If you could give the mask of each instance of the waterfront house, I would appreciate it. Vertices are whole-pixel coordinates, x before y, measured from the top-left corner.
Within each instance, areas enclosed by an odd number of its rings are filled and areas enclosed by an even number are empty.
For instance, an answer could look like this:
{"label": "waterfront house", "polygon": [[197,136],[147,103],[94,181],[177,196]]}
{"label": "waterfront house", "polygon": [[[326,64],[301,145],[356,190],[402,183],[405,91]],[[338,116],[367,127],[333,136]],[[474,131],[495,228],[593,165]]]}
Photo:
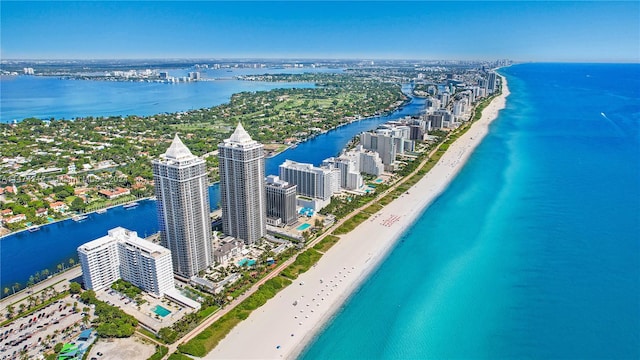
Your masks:
{"label": "waterfront house", "polygon": [[66,204],[64,202],[60,201],[57,201],[52,203],[51,202],[50,207],[51,209],[56,212],[63,212],[67,210],[68,208]]}
{"label": "waterfront house", "polygon": [[0,210],[0,214],[2,215],[2,217],[10,216],[14,214],[13,213],[12,209],[6,209],[1,211]]}
{"label": "waterfront house", "polygon": [[16,223],[22,221],[26,221],[27,219],[25,214],[17,214],[17,215],[4,218],[3,221],[5,224],[9,224]]}
{"label": "waterfront house", "polygon": [[119,187],[117,187],[117,188],[113,190],[109,190],[105,189],[99,191],[99,194],[106,197],[108,199],[113,199],[121,196],[128,195],[130,194],[130,190],[125,188]]}
{"label": "waterfront house", "polygon": [[38,217],[47,216],[48,214],[48,210],[45,208],[39,208],[38,210],[37,208],[35,215]]}

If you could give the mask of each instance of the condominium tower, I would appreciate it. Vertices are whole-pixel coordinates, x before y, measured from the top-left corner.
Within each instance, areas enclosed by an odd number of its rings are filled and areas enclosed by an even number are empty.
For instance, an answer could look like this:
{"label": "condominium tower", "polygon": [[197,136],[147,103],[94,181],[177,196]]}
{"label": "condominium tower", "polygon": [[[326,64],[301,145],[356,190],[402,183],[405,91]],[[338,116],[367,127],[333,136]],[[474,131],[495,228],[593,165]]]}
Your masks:
{"label": "condominium tower", "polygon": [[[286,159],[279,167],[279,176],[282,180],[292,184],[297,185],[297,193],[304,196],[326,200],[330,199],[333,193],[332,179],[334,180],[331,169],[317,167],[307,163],[300,163]],[[339,178],[336,185],[339,185]]]}
{"label": "condominium tower", "polygon": [[79,246],[78,253],[82,270],[83,281],[86,289],[97,291],[107,287],[117,280],[121,278],[154,295],[160,297],[175,287],[173,278],[171,254],[168,249],[138,237],[136,232],[125,229],[121,227],[117,227],[108,231],[107,235]]}
{"label": "condominium tower", "polygon": [[158,212],[158,218],[161,236],[161,244],[171,251],[174,272],[186,278],[196,275],[200,271],[205,269],[213,264],[213,257],[208,186],[205,161],[194,155],[188,149],[176,135],[167,151],[156,160],[152,161]]}
{"label": "condominium tower", "polygon": [[263,145],[253,140],[240,123],[230,137],[218,145],[219,157],[220,189],[220,197],[222,212],[223,229],[224,233],[241,240],[248,245],[254,244],[266,234],[265,163]]}
{"label": "condominium tower", "polygon": [[297,220],[296,205],[296,192],[297,186],[279,179],[279,177],[274,175],[269,175],[266,179],[266,190],[267,222],[271,221],[270,225],[291,225]]}

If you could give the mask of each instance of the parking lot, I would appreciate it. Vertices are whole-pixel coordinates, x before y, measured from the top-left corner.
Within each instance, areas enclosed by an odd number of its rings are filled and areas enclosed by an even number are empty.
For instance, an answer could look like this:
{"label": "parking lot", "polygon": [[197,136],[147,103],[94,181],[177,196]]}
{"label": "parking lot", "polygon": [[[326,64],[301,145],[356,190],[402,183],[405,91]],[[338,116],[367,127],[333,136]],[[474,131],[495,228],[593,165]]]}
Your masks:
{"label": "parking lot", "polygon": [[86,359],[103,360],[141,359],[148,359],[155,351],[155,345],[134,335],[130,338],[116,339],[99,339],[92,347]]}
{"label": "parking lot", "polygon": [[[75,313],[72,306],[77,300],[71,297],[67,297],[33,313],[0,328],[0,359],[14,359],[26,354],[31,358],[35,358],[53,348],[55,344],[72,341],[83,328],[83,308],[86,306],[79,302]],[[92,316],[92,309],[88,313]]]}

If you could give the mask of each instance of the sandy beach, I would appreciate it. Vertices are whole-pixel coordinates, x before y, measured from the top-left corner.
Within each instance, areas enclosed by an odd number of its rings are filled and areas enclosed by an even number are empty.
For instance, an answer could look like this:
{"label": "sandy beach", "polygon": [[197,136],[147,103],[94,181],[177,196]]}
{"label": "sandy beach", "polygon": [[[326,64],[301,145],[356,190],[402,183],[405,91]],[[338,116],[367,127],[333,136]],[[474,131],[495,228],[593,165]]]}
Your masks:
{"label": "sandy beach", "polygon": [[452,145],[430,172],[408,191],[349,233],[341,236],[341,240],[325,254],[315,266],[296,280],[237,326],[204,358],[209,359],[294,359],[359,285],[384,257],[404,232],[436,197],[441,194],[463,166],[473,151],[488,132],[489,125],[498,115],[499,111],[504,108],[509,91],[503,77],[503,92],[484,109],[482,118],[473,124],[471,128]]}

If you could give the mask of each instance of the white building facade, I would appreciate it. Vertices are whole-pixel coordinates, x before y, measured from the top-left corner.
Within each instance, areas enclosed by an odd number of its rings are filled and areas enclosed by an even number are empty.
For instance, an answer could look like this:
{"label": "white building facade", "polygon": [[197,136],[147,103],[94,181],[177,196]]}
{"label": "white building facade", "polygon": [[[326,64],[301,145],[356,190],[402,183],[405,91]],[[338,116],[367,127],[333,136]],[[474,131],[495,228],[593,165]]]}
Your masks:
{"label": "white building facade", "polygon": [[171,252],[163,247],[138,237],[136,232],[119,227],[109,230],[106,236],[100,238],[81,245],[78,250],[85,288],[97,291],[108,287],[118,279],[122,279],[159,298],[175,287],[172,268]]}
{"label": "white building facade", "polygon": [[170,250],[172,254],[173,269],[176,274],[189,278],[213,264],[213,256],[208,185],[205,161],[194,155],[188,149],[176,135],[168,150],[156,160],[152,161],[155,189],[157,199],[158,217],[162,245]]}
{"label": "white building facade", "polygon": [[247,245],[256,244],[266,233],[266,201],[265,178],[265,165],[263,145],[254,140],[250,136],[239,123],[232,136],[218,145],[219,157],[220,189],[220,196],[222,212],[223,230],[225,234],[241,240]]}

